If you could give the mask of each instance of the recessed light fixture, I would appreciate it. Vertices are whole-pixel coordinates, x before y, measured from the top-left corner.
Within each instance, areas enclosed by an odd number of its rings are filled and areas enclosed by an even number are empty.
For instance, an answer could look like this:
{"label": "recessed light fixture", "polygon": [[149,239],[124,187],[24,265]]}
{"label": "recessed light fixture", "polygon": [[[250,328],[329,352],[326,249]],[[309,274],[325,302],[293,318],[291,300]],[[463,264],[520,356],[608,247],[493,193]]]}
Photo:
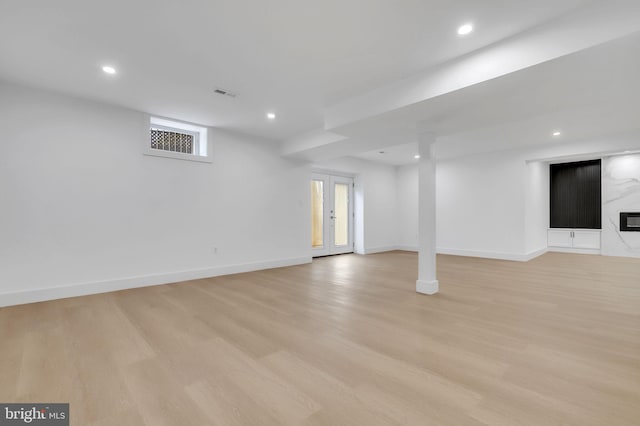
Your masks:
{"label": "recessed light fixture", "polygon": [[557,137],[561,136],[561,132],[559,131],[554,131],[552,134],[552,136]]}
{"label": "recessed light fixture", "polygon": [[385,151],[379,151],[379,154],[385,154]]}
{"label": "recessed light fixture", "polygon": [[419,154],[415,154],[417,155],[414,155],[414,159],[420,159],[420,155]]}
{"label": "recessed light fixture", "polygon": [[114,75],[112,74],[116,74],[116,70],[114,67],[110,66],[103,66],[102,69],[104,73]]}
{"label": "recessed light fixture", "polygon": [[276,116],[276,114],[272,112],[270,112],[266,114],[266,117],[270,120],[275,120]]}
{"label": "recessed light fixture", "polygon": [[473,30],[474,29],[472,24],[471,23],[467,23],[465,24],[460,26],[457,31],[458,35],[462,35],[461,36],[470,34]]}

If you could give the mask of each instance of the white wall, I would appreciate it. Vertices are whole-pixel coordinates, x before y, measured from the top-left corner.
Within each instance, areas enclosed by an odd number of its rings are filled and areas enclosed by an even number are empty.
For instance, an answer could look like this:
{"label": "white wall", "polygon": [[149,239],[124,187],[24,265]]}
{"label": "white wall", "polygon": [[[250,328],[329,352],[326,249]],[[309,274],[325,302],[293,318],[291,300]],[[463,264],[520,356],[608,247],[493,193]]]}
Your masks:
{"label": "white wall", "polygon": [[[548,226],[548,164],[543,162],[526,163],[522,154],[509,151],[500,153],[486,154],[437,162],[437,252],[444,253],[518,260],[525,260],[546,248],[546,234]],[[397,167],[399,226],[399,245],[404,248],[417,249],[418,204],[418,169],[416,165]]]}
{"label": "white wall", "polygon": [[398,244],[400,248],[407,250],[417,250],[418,246],[418,170],[417,164],[409,164],[411,165],[400,166],[396,168],[397,190],[397,202]]}
{"label": "white wall", "polygon": [[547,246],[547,231],[549,227],[550,198],[549,163],[540,161],[528,162],[526,169],[525,210],[525,253],[532,254],[546,250]]}
{"label": "white wall", "polygon": [[[488,153],[477,153],[455,158],[439,159],[437,163],[437,252],[444,253],[518,260],[527,260],[543,252],[547,245],[546,237],[549,220],[549,159],[564,159],[568,161],[603,157],[601,153],[640,149],[640,135],[634,132],[575,143],[528,147]],[[631,248],[621,248],[619,236],[613,232],[612,220],[617,224],[617,212],[622,208],[615,199],[621,191],[626,193],[625,208],[638,208],[638,201],[629,194],[640,194],[631,183],[639,169],[629,159],[624,173],[621,159],[615,163],[604,163],[617,170],[617,181],[609,180],[609,185],[618,188],[608,194],[610,205],[603,218],[603,254],[636,253],[640,248],[640,234],[625,233],[625,241]],[[415,165],[397,167],[398,221],[398,238],[400,247],[417,247],[418,199],[418,171]],[[618,248],[606,250],[607,245]]]}
{"label": "white wall", "polygon": [[19,86],[0,84],[0,129],[2,152],[0,158],[0,305],[173,281],[310,261],[309,168],[281,158],[277,148],[266,141],[212,129],[213,164],[144,156],[141,149],[146,123],[142,113]]}
{"label": "white wall", "polygon": [[466,255],[479,255],[491,257],[506,257],[524,254],[525,197],[524,186],[524,159],[514,158],[513,153],[507,151],[489,154],[483,154],[451,160],[439,161],[437,165],[437,243],[439,252]]}
{"label": "white wall", "polygon": [[394,167],[375,163],[350,157],[345,157],[335,160],[314,164],[313,168],[321,171],[342,173],[354,176],[355,192],[355,209],[356,223],[354,239],[357,253],[364,254],[396,249],[398,241],[398,222],[396,202],[396,173]]}
{"label": "white wall", "polygon": [[606,157],[603,162],[603,206],[602,229],[602,250],[604,255],[617,256],[640,257],[640,232],[621,232],[619,224],[620,212],[640,212],[640,154]]}

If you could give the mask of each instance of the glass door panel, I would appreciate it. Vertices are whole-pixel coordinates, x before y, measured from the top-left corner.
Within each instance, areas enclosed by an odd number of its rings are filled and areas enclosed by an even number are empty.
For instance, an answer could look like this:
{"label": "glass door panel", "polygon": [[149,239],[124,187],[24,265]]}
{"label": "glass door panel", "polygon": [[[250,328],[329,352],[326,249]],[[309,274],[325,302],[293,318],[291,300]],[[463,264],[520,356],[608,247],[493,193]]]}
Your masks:
{"label": "glass door panel", "polygon": [[334,183],[334,210],[333,214],[334,226],[334,245],[339,246],[346,246],[349,242],[349,185],[344,183]]}
{"label": "glass door panel", "polygon": [[311,180],[311,232],[312,248],[323,248],[323,241],[324,205],[323,200],[324,195],[323,180]]}

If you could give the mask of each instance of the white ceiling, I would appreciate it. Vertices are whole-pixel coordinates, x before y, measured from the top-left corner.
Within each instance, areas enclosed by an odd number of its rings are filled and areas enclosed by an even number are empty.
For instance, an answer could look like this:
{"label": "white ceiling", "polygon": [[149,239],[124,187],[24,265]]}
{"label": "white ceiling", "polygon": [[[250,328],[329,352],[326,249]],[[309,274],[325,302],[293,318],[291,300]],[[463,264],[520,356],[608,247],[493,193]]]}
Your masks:
{"label": "white ceiling", "polygon": [[[204,124],[228,128],[273,139],[282,139],[323,126],[323,108],[330,104],[455,58],[560,16],[585,2],[581,0],[372,0],[328,0],[317,2],[294,0],[251,1],[190,0],[163,2],[149,0],[94,2],[83,0],[3,0],[0,4],[0,78],[103,101],[151,113]],[[477,29],[471,37],[459,38],[455,31],[459,24],[472,21]],[[239,96],[233,99],[212,94],[216,86],[237,92]],[[111,64],[119,70],[116,76],[106,76],[99,70],[103,64]],[[267,109],[279,115],[274,123],[264,119]]]}
{"label": "white ceiling", "polygon": [[[394,126],[400,129],[407,123],[419,123],[437,134],[436,155],[440,158],[535,145],[558,144],[598,138],[640,128],[637,105],[640,91],[640,32],[628,36],[461,90],[449,93],[426,102],[394,111],[377,120],[375,125]],[[418,144],[403,142],[395,138],[386,145],[379,145],[373,149],[353,156],[391,165],[411,164]],[[352,127],[353,132],[371,130],[372,122]],[[551,135],[555,130],[562,132],[558,138]],[[383,156],[378,151],[386,151]]]}
{"label": "white ceiling", "polygon": [[419,160],[413,157],[418,154],[418,143],[408,143],[406,144],[395,145],[373,150],[358,154],[352,155],[354,157],[374,162],[395,166],[410,164],[415,163],[417,164]]}

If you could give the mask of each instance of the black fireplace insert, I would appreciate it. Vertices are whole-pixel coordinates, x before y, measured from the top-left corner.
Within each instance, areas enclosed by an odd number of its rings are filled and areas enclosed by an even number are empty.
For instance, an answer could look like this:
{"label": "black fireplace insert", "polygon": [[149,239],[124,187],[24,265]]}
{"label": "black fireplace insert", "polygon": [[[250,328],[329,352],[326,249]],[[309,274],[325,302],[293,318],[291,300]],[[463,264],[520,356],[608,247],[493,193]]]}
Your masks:
{"label": "black fireplace insert", "polygon": [[620,231],[636,232],[640,232],[640,212],[620,212]]}

